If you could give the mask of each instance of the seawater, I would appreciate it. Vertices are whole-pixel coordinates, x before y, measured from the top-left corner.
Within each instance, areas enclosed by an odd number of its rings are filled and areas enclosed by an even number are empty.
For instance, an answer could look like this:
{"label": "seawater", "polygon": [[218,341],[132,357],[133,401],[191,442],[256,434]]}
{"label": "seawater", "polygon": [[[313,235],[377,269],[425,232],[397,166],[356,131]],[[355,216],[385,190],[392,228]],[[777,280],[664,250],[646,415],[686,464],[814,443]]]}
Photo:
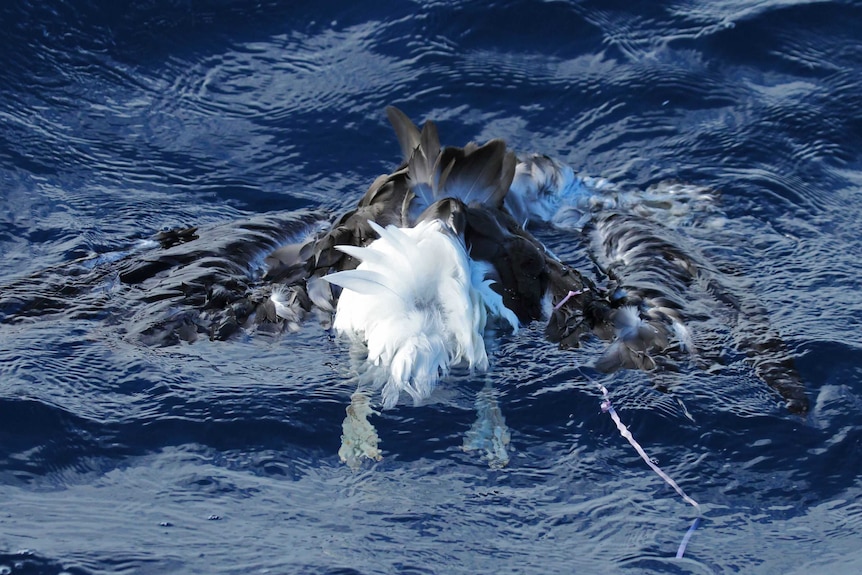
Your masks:
{"label": "seawater", "polygon": [[[338,461],[340,425],[353,388],[346,346],[312,323],[289,336],[249,335],[228,340],[152,349],[123,336],[123,325],[137,318],[115,312],[116,285],[94,286],[105,305],[101,314],[76,307],[19,322],[8,308],[0,324],[0,573],[110,573],[858,573],[862,567],[862,383],[860,272],[862,268],[862,86],[862,6],[840,1],[460,2],[135,2],[17,0],[0,6],[0,36],[5,55],[0,80],[0,287],[28,278],[56,281],[78,259],[123,257],[163,228],[211,226],[268,213],[313,210],[335,215],[352,206],[375,177],[398,164],[398,148],[382,109],[395,103],[416,120],[437,119],[445,143],[502,137],[518,151],[545,153],[633,192],[670,179],[716,189],[721,200],[708,225],[688,229],[689,246],[725,263],[727,281],[761,304],[789,346],[808,389],[812,410],[805,418],[791,416],[737,356],[715,373],[684,369],[664,394],[645,373],[589,374],[599,346],[566,353],[543,342],[540,324],[500,339],[488,376],[455,375],[428,406],[400,406],[375,418],[385,459],[352,471]],[[511,432],[510,463],[497,470],[461,446],[475,418],[475,397],[489,385]],[[621,418],[649,453],[703,508],[704,519],[681,561],[672,558],[693,511],[637,457],[600,407],[601,395],[586,374],[605,385]],[[590,260],[578,233],[541,228],[537,233],[560,258],[588,268]]]}

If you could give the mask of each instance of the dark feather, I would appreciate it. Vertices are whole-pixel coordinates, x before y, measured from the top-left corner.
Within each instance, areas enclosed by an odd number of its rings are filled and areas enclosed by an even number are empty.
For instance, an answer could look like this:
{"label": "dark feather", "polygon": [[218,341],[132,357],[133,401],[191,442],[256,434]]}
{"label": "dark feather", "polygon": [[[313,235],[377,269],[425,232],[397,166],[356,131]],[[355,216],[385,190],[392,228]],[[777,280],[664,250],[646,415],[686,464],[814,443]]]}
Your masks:
{"label": "dark feather", "polygon": [[611,373],[623,369],[636,369],[646,371],[650,371],[656,368],[656,364],[653,358],[646,352],[630,348],[624,341],[617,341],[610,345],[596,363],[595,368],[600,371],[606,373]]}
{"label": "dark feather", "polygon": [[407,115],[397,108],[393,106],[387,106],[385,111],[390,122],[396,134],[402,153],[403,161],[406,162],[410,159],[416,149],[420,144],[420,132]]}
{"label": "dark feather", "polygon": [[[613,306],[636,306],[648,327],[640,328],[607,351],[597,366],[610,369],[635,365],[652,369],[655,362],[646,358],[653,354],[661,353],[663,357],[672,358],[678,350],[670,347],[675,325],[691,326],[714,315],[724,318],[740,350],[745,353],[760,378],[782,396],[791,412],[804,412],[809,408],[803,385],[784,342],[770,324],[767,314],[759,304],[723,286],[720,277],[703,254],[690,253],[683,248],[688,242],[675,232],[644,216],[610,209],[594,215],[592,224],[585,230],[598,257],[598,265],[619,288],[620,296],[614,299]],[[706,349],[697,351],[714,363],[721,363],[720,351]],[[692,312],[691,301],[697,301],[711,311],[710,315]],[[615,255],[621,255],[618,261],[610,260]]]}
{"label": "dark feather", "polygon": [[503,140],[492,140],[485,144],[472,149],[446,147],[441,154],[440,165],[451,166],[444,179],[440,179],[438,197],[442,195],[457,197],[469,205],[476,203],[501,209],[507,192],[514,176],[515,164],[515,155],[508,150]]}

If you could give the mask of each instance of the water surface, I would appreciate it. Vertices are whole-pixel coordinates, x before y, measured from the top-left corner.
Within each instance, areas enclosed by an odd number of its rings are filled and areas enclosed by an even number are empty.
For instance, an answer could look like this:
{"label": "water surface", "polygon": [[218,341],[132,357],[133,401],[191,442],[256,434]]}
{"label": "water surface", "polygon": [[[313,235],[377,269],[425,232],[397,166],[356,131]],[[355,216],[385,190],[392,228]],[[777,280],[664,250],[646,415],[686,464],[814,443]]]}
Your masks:
{"label": "water surface", "polygon": [[[543,341],[541,324],[500,339],[488,376],[457,374],[427,406],[391,409],[376,419],[385,458],[354,472],[337,459],[342,418],[353,387],[347,348],[312,321],[295,335],[247,334],[227,341],[149,348],[127,334],[139,319],[110,277],[65,308],[19,318],[6,307],[0,326],[0,572],[23,573],[691,573],[858,573],[862,567],[862,383],[860,272],[862,199],[862,9],[857,2],[734,1],[433,3],[261,2],[41,2],[18,0],[0,7],[0,31],[7,60],[0,72],[0,286],[63,286],[70,272],[144,247],[140,243],[166,227],[223,225],[272,213],[339,213],[353,205],[377,175],[390,171],[400,158],[382,109],[395,103],[417,121],[433,117],[448,144],[502,137],[517,151],[546,153],[629,191],[672,179],[718,190],[719,205],[684,230],[685,246],[718,261],[728,285],[762,305],[789,348],[808,389],[812,409],[804,419],[788,413],[736,353],[714,374],[685,368],[662,394],[645,373],[597,374],[589,369],[601,345],[564,353]],[[509,466],[497,470],[461,445],[475,418],[474,398],[490,384],[512,434]],[[681,561],[672,558],[694,512],[638,458],[599,407],[601,397],[590,377],[606,385],[621,417],[652,457],[703,507],[705,519]],[[589,267],[584,241],[573,231],[542,229],[537,233],[561,258]]]}

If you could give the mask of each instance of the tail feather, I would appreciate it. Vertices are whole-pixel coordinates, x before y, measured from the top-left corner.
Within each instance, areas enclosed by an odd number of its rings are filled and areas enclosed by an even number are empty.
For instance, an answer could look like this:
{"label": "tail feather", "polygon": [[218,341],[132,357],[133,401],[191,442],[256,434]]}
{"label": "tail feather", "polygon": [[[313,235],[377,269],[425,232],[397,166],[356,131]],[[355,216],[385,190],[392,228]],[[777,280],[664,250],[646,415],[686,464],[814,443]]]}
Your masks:
{"label": "tail feather", "polygon": [[445,181],[441,179],[439,186],[443,194],[458,198],[468,204],[474,202],[499,208],[502,204],[514,177],[515,163],[514,153],[508,151],[504,140],[493,140],[472,150],[453,148],[447,148],[442,152],[441,165],[452,165],[447,175]]}
{"label": "tail feather", "polygon": [[323,279],[341,287],[355,292],[370,296],[380,296],[393,295],[401,299],[405,296],[401,294],[406,291],[402,283],[395,277],[366,269],[356,269],[337,272],[323,276]]}
{"label": "tail feather", "polygon": [[[416,403],[428,397],[439,379],[447,373],[451,365],[463,363],[472,368],[484,370],[489,366],[483,336],[488,314],[497,315],[516,328],[517,320],[512,312],[506,309],[500,296],[490,288],[490,282],[486,277],[489,267],[470,260],[462,239],[438,219],[419,223],[415,228],[376,227],[380,237],[365,248],[350,250],[362,261],[355,270],[338,272],[323,278],[344,288],[338,303],[333,325],[337,331],[365,344],[367,348],[367,364],[375,382],[383,387],[382,395],[384,408],[394,405],[402,391],[412,396]],[[368,254],[400,254],[404,257],[379,257]]]}
{"label": "tail feather", "polygon": [[[434,202],[440,174],[439,163],[441,149],[438,132],[435,123],[431,121],[426,121],[421,132],[403,112],[390,105],[386,110],[388,118],[394,129],[401,148],[404,160],[407,165],[410,179],[410,190],[419,201],[413,211],[418,212]],[[405,198],[409,205],[412,198]]]}
{"label": "tail feather", "polygon": [[426,183],[433,189],[437,183],[438,172],[441,149],[438,132],[435,123],[431,121],[426,121],[421,132],[419,144],[409,159],[409,172],[414,182]]}
{"label": "tail feather", "polygon": [[502,319],[510,326],[513,332],[517,332],[519,324],[518,318],[515,313],[504,305],[502,296],[491,288],[495,281],[487,278],[493,275],[493,266],[485,262],[473,262],[471,267],[472,283],[479,297],[484,305],[475,307],[483,311],[486,307],[493,315]]}
{"label": "tail feather", "polygon": [[405,161],[409,160],[413,153],[420,144],[421,137],[419,131],[413,122],[399,109],[393,106],[386,106],[386,112],[387,116],[395,132]]}
{"label": "tail feather", "polygon": [[503,140],[492,140],[481,146],[470,144],[462,148],[456,147],[441,148],[437,127],[433,122],[427,121],[420,132],[405,114],[396,108],[390,106],[386,111],[395,131],[407,166],[411,196],[406,198],[404,206],[412,218],[440,199],[456,198],[468,204],[475,203],[501,208],[511,185],[515,174],[516,159]]}
{"label": "tail feather", "polygon": [[402,265],[408,261],[401,252],[384,252],[377,249],[371,249],[365,246],[338,245],[336,249],[354,258],[359,261],[366,261],[375,265],[385,265],[391,262],[392,259],[397,259]]}
{"label": "tail feather", "polygon": [[384,227],[373,221],[369,221],[368,223],[381,239],[385,240],[382,244],[378,244],[378,249],[386,253],[396,255],[405,263],[409,263],[416,255],[416,242],[406,233],[402,229],[392,225]]}

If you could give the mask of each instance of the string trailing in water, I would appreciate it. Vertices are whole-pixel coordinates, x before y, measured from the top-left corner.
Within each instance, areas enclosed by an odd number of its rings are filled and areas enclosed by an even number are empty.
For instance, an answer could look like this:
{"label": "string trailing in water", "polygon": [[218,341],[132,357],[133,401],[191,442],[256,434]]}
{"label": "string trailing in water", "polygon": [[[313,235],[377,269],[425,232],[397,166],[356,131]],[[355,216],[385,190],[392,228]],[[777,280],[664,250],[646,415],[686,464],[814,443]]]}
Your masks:
{"label": "string trailing in water", "polygon": [[693,506],[698,514],[684,536],[678,548],[676,555],[677,559],[682,558],[692,535],[700,523],[702,518],[700,506],[696,501],[687,495],[681,487],[650,458],[642,447],[634,438],[630,431],[623,423],[610,401],[607,389],[600,383],[596,382],[603,395],[601,406],[603,412],[607,412],[611,417],[620,433],[631,445],[637,452],[646,464],[681,496],[683,500]]}

